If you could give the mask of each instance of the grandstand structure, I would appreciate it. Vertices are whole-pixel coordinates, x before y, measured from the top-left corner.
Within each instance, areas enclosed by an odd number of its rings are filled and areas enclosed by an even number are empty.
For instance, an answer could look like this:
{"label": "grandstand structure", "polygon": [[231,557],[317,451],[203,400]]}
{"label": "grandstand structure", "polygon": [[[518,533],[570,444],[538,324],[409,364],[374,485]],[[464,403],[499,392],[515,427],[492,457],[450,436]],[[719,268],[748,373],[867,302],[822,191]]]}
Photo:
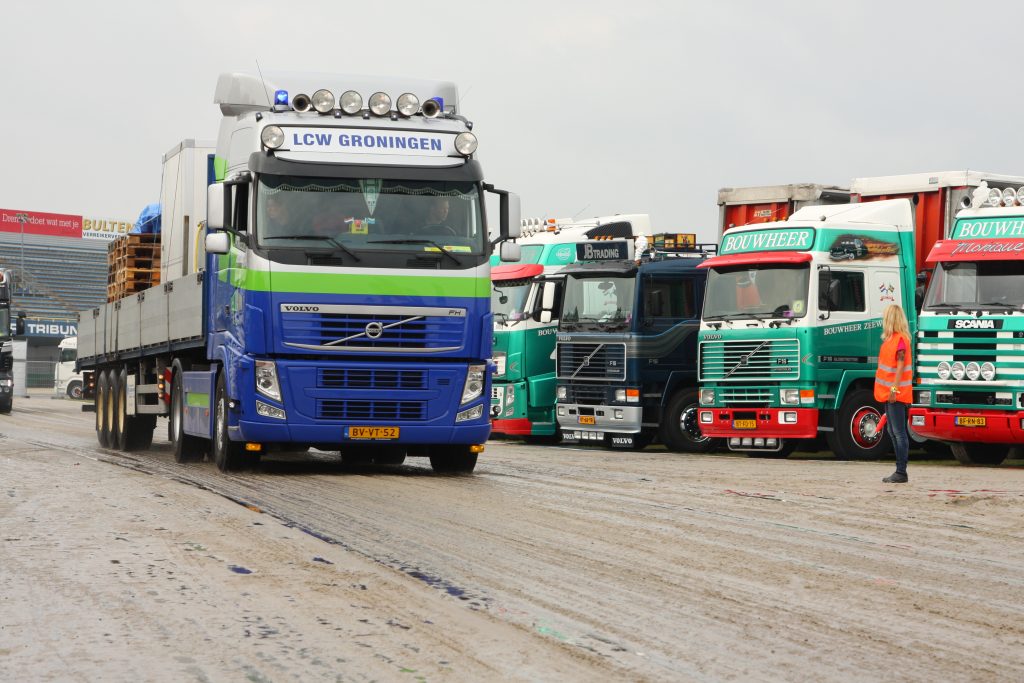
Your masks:
{"label": "grandstand structure", "polygon": [[76,323],[80,311],[90,309],[106,302],[108,273],[107,258],[108,242],[104,240],[82,239],[25,234],[22,252],[22,237],[19,233],[0,232],[0,266],[12,270],[15,274],[12,311],[25,311],[27,319]]}

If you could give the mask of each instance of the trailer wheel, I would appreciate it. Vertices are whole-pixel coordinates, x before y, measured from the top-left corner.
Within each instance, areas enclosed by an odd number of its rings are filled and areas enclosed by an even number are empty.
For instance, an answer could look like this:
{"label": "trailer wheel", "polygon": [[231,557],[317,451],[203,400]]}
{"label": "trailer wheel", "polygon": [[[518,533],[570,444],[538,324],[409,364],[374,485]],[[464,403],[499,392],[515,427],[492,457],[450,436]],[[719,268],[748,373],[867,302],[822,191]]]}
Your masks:
{"label": "trailer wheel", "polygon": [[715,451],[719,445],[718,440],[704,435],[699,428],[699,411],[698,392],[694,389],[687,389],[676,393],[669,401],[662,419],[660,430],[661,440],[669,450],[687,453],[709,453]]}
{"label": "trailer wheel", "polygon": [[1004,444],[974,443],[963,443],[957,442],[949,444],[955,458],[962,465],[999,465],[1006,459],[1011,446]]}
{"label": "trailer wheel", "polygon": [[97,431],[99,444],[105,448],[112,447],[113,439],[113,432],[112,428],[114,405],[114,398],[111,383],[111,371],[101,371],[99,375],[97,390]]}
{"label": "trailer wheel", "polygon": [[129,418],[127,411],[126,370],[110,370],[110,385],[113,398],[113,418],[110,441],[110,447],[123,451],[127,451],[128,441],[128,424]]}
{"label": "trailer wheel", "polygon": [[183,399],[182,375],[180,369],[173,373],[171,389],[171,408],[168,422],[170,439],[174,448],[174,458],[177,463],[183,463],[201,461],[207,453],[209,448],[209,442],[201,438],[186,434],[183,429],[183,418],[184,414]]}
{"label": "trailer wheel", "polygon": [[848,392],[837,414],[833,432],[827,434],[827,442],[837,458],[846,460],[877,459],[889,452],[891,448],[891,441],[886,433],[878,433],[875,429],[883,414],[883,407],[874,400],[872,390],[863,388]]}
{"label": "trailer wheel", "polygon": [[226,472],[241,469],[246,463],[246,456],[241,443],[229,440],[228,431],[228,401],[226,387],[225,375],[222,371],[218,375],[216,392],[215,419],[212,450],[215,463],[220,471]]}
{"label": "trailer wheel", "polygon": [[127,450],[148,450],[152,444],[154,431],[156,426],[156,415],[137,415],[129,420],[127,438]]}
{"label": "trailer wheel", "polygon": [[69,383],[66,389],[66,394],[69,398],[78,400],[83,398],[84,391],[82,382],[78,380],[74,380]]}
{"label": "trailer wheel", "polygon": [[0,402],[0,414],[10,414],[12,410],[13,406],[13,398],[9,398]]}
{"label": "trailer wheel", "polygon": [[477,464],[478,454],[471,452],[468,445],[436,445],[429,448],[429,457],[432,469],[437,473],[471,473]]}

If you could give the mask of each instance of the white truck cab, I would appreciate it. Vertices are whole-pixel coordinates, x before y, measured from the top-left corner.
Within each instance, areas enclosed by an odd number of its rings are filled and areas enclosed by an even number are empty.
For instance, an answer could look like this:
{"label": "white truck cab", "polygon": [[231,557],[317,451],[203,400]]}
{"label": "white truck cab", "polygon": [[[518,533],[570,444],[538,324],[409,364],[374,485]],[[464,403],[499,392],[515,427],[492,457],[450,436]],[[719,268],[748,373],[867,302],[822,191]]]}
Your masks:
{"label": "white truck cab", "polygon": [[79,399],[83,398],[83,378],[81,373],[76,372],[75,363],[77,356],[77,337],[67,337],[58,344],[59,357],[55,367],[55,392],[59,395],[65,395],[70,398]]}

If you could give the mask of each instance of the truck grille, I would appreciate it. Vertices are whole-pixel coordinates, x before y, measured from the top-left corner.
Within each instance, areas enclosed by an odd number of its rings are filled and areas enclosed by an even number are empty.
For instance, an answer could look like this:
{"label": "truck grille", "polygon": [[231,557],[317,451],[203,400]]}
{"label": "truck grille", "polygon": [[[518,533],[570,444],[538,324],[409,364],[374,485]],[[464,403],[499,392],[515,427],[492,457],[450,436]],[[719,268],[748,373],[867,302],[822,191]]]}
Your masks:
{"label": "truck grille", "polygon": [[608,344],[573,342],[559,342],[557,346],[558,379],[589,381],[625,381],[625,343]]}
{"label": "truck grille", "polygon": [[426,415],[426,401],[357,400],[337,399],[318,399],[317,404],[317,419],[338,420],[423,420]]}
{"label": "truck grille", "polygon": [[[463,345],[466,331],[466,319],[462,317],[401,315],[381,315],[358,313],[312,313],[304,314],[290,313],[282,316],[283,341],[287,344],[305,346],[371,349],[385,347],[407,349],[458,349]],[[371,337],[367,331],[370,325],[376,326],[380,336]]]}
{"label": "truck grille", "polygon": [[603,405],[607,403],[607,398],[608,390],[603,386],[575,385],[568,385],[567,390],[567,402],[572,404],[593,405]]}
{"label": "truck grille", "polygon": [[755,340],[711,341],[701,342],[699,352],[699,381],[748,381],[752,379],[774,381],[799,379],[800,370],[799,366],[800,356],[799,339],[778,339],[774,340]]}
{"label": "truck grille", "polygon": [[721,397],[723,402],[730,406],[739,404],[750,405],[767,405],[770,403],[772,391],[770,389],[750,388],[741,388],[729,387],[721,390]]}
{"label": "truck grille", "polygon": [[418,370],[387,370],[365,369],[321,368],[318,372],[318,387],[322,388],[341,389],[422,390],[427,388],[427,372]]}

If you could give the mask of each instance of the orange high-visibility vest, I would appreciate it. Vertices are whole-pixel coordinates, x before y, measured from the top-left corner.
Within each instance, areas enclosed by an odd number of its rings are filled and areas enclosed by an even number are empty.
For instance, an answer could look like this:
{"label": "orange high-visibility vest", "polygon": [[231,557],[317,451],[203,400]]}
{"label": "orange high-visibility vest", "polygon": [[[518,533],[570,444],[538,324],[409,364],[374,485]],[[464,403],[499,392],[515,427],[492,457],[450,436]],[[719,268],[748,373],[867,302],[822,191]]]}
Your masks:
{"label": "orange high-visibility vest", "polygon": [[[910,340],[902,334],[894,333],[881,345],[874,387],[874,397],[876,401],[886,402],[891,394],[893,386],[897,388],[895,396],[897,401],[908,404],[912,403],[912,389],[913,367]],[[897,378],[896,373],[898,363],[897,356],[897,349],[901,338],[904,342],[905,346],[904,369],[901,377]]]}

